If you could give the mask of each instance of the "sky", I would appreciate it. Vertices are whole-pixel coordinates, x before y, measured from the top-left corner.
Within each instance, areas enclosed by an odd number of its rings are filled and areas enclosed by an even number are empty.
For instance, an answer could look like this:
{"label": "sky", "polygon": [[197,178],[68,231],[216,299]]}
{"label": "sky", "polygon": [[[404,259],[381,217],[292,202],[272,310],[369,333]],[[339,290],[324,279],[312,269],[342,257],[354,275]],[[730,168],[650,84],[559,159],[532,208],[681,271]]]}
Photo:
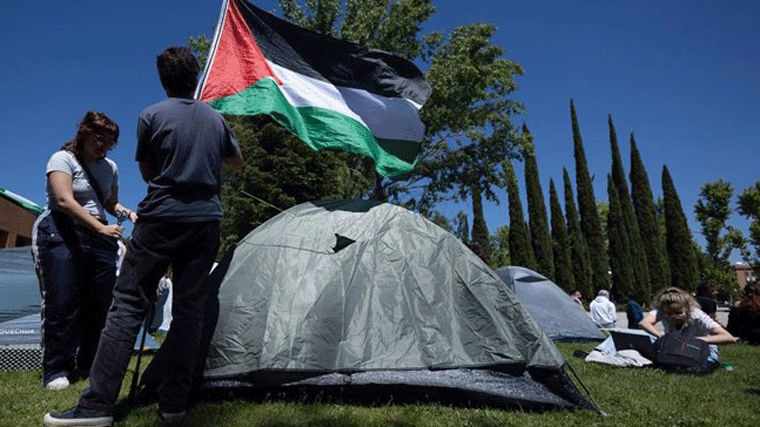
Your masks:
{"label": "sky", "polygon": [[[423,34],[441,30],[445,35],[458,26],[476,23],[492,23],[498,28],[491,42],[505,48],[505,57],[522,65],[525,73],[516,79],[519,87],[512,97],[525,103],[525,114],[513,117],[515,125],[527,124],[533,134],[540,175],[548,206],[549,179],[553,179],[561,195],[563,166],[575,177],[569,102],[574,101],[596,197],[606,202],[606,176],[612,169],[607,118],[612,115],[626,172],[630,172],[629,137],[633,132],[656,198],[662,195],[660,180],[663,166],[667,164],[696,240],[705,245],[692,211],[703,184],[721,179],[732,183],[735,195],[760,180],[757,164],[760,130],[760,1],[646,0],[541,0],[514,2],[499,0],[432,0],[437,11],[423,27]],[[145,195],[145,187],[134,159],[136,118],[141,110],[165,97],[155,71],[155,55],[168,46],[186,44],[189,36],[212,35],[220,10],[222,0],[168,0],[92,1],[29,0],[20,7],[18,2],[0,2],[0,16],[4,17],[0,32],[0,80],[4,85],[3,108],[0,114],[0,186],[44,205],[44,169],[49,156],[74,135],[80,119],[88,109],[105,112],[120,125],[119,145],[108,155],[120,165],[120,202],[133,209]],[[507,196],[500,191],[500,204],[486,202],[485,211],[490,233],[509,222]],[[438,208],[452,220],[460,210],[472,215],[468,204],[446,204]],[[749,223],[734,212],[730,222],[746,235]],[[258,6],[279,14],[275,0],[255,1]],[[521,164],[516,164],[522,193],[524,186]],[[741,260],[736,252],[731,261]]]}

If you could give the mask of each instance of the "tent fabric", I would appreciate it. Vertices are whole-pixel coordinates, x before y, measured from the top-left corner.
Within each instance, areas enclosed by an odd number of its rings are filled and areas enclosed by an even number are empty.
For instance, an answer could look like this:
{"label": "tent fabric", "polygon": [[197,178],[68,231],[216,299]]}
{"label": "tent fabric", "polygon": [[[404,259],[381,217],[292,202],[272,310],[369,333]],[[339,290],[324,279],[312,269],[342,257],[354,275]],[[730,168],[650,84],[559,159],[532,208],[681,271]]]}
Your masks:
{"label": "tent fabric", "polygon": [[21,247],[0,249],[0,322],[16,319],[35,313],[39,313],[41,299],[38,280],[36,274],[30,247]]}
{"label": "tent fabric", "polygon": [[[557,406],[588,406],[562,369],[566,361],[547,335],[543,333],[517,298],[488,266],[451,234],[426,219],[401,207],[369,201],[337,201],[300,204],[267,221],[241,240],[210,277],[218,282],[218,301],[212,297],[205,323],[208,346],[203,377],[207,383],[232,380],[260,386],[312,384],[341,385],[378,384],[389,387],[429,387],[472,392],[468,399],[490,396],[501,402],[549,404]],[[151,365],[148,371],[160,374],[161,369]],[[529,382],[531,386],[509,386],[513,383]],[[160,350],[152,365],[162,359]]]}
{"label": "tent fabric", "polygon": [[[29,370],[41,368],[41,338],[41,295],[30,247],[22,247],[0,249],[0,371],[11,370]],[[152,337],[147,336],[144,350],[155,350],[160,346]],[[135,351],[140,349],[139,337],[135,344]]]}
{"label": "tent fabric", "polygon": [[495,268],[496,273],[516,296],[540,327],[551,339],[559,341],[600,340],[605,340],[605,335],[591,320],[588,314],[563,290],[553,282],[541,274],[527,268],[515,266]]}

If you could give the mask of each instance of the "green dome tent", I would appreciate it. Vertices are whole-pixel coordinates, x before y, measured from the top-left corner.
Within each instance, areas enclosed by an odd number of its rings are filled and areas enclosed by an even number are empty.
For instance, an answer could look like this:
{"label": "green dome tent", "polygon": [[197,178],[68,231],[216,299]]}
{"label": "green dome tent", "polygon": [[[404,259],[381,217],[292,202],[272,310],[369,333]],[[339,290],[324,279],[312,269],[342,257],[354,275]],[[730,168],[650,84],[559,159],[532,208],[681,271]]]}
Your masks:
{"label": "green dome tent", "polygon": [[[367,201],[314,202],[298,205],[269,220],[248,234],[213,272],[209,279],[218,287],[218,299],[211,298],[206,312],[203,380],[207,386],[247,384],[256,387],[339,389],[394,395],[394,401],[424,389],[424,394],[458,395],[465,401],[505,407],[592,407],[579,393],[563,370],[566,361],[550,339],[543,333],[501,279],[456,237],[421,216],[397,206]],[[143,385],[154,383],[161,370],[161,349],[143,377]]]}

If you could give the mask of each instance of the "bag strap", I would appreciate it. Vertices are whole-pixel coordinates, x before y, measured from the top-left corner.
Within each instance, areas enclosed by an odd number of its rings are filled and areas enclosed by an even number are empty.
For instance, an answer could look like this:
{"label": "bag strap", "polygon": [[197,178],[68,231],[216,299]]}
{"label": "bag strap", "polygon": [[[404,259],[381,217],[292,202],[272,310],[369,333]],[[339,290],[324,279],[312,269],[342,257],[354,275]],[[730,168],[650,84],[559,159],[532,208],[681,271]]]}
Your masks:
{"label": "bag strap", "polygon": [[77,156],[74,156],[77,160],[87,176],[91,186],[95,192],[102,206],[105,208],[105,201],[98,182],[93,175],[85,163],[79,160]]}

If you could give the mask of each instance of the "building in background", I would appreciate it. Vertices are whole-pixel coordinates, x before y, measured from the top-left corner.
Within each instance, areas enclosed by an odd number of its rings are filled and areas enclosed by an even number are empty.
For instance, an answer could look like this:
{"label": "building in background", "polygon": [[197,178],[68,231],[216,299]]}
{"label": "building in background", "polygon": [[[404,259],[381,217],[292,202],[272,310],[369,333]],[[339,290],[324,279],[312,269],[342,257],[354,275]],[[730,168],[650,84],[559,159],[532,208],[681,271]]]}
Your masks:
{"label": "building in background", "polygon": [[747,264],[739,262],[734,265],[734,269],[740,288],[743,289],[748,284],[756,283],[758,279],[753,267]]}
{"label": "building in background", "polygon": [[9,248],[23,246],[27,246],[31,244],[31,233],[32,227],[36,218],[43,210],[40,206],[12,192],[0,187],[0,248]]}

